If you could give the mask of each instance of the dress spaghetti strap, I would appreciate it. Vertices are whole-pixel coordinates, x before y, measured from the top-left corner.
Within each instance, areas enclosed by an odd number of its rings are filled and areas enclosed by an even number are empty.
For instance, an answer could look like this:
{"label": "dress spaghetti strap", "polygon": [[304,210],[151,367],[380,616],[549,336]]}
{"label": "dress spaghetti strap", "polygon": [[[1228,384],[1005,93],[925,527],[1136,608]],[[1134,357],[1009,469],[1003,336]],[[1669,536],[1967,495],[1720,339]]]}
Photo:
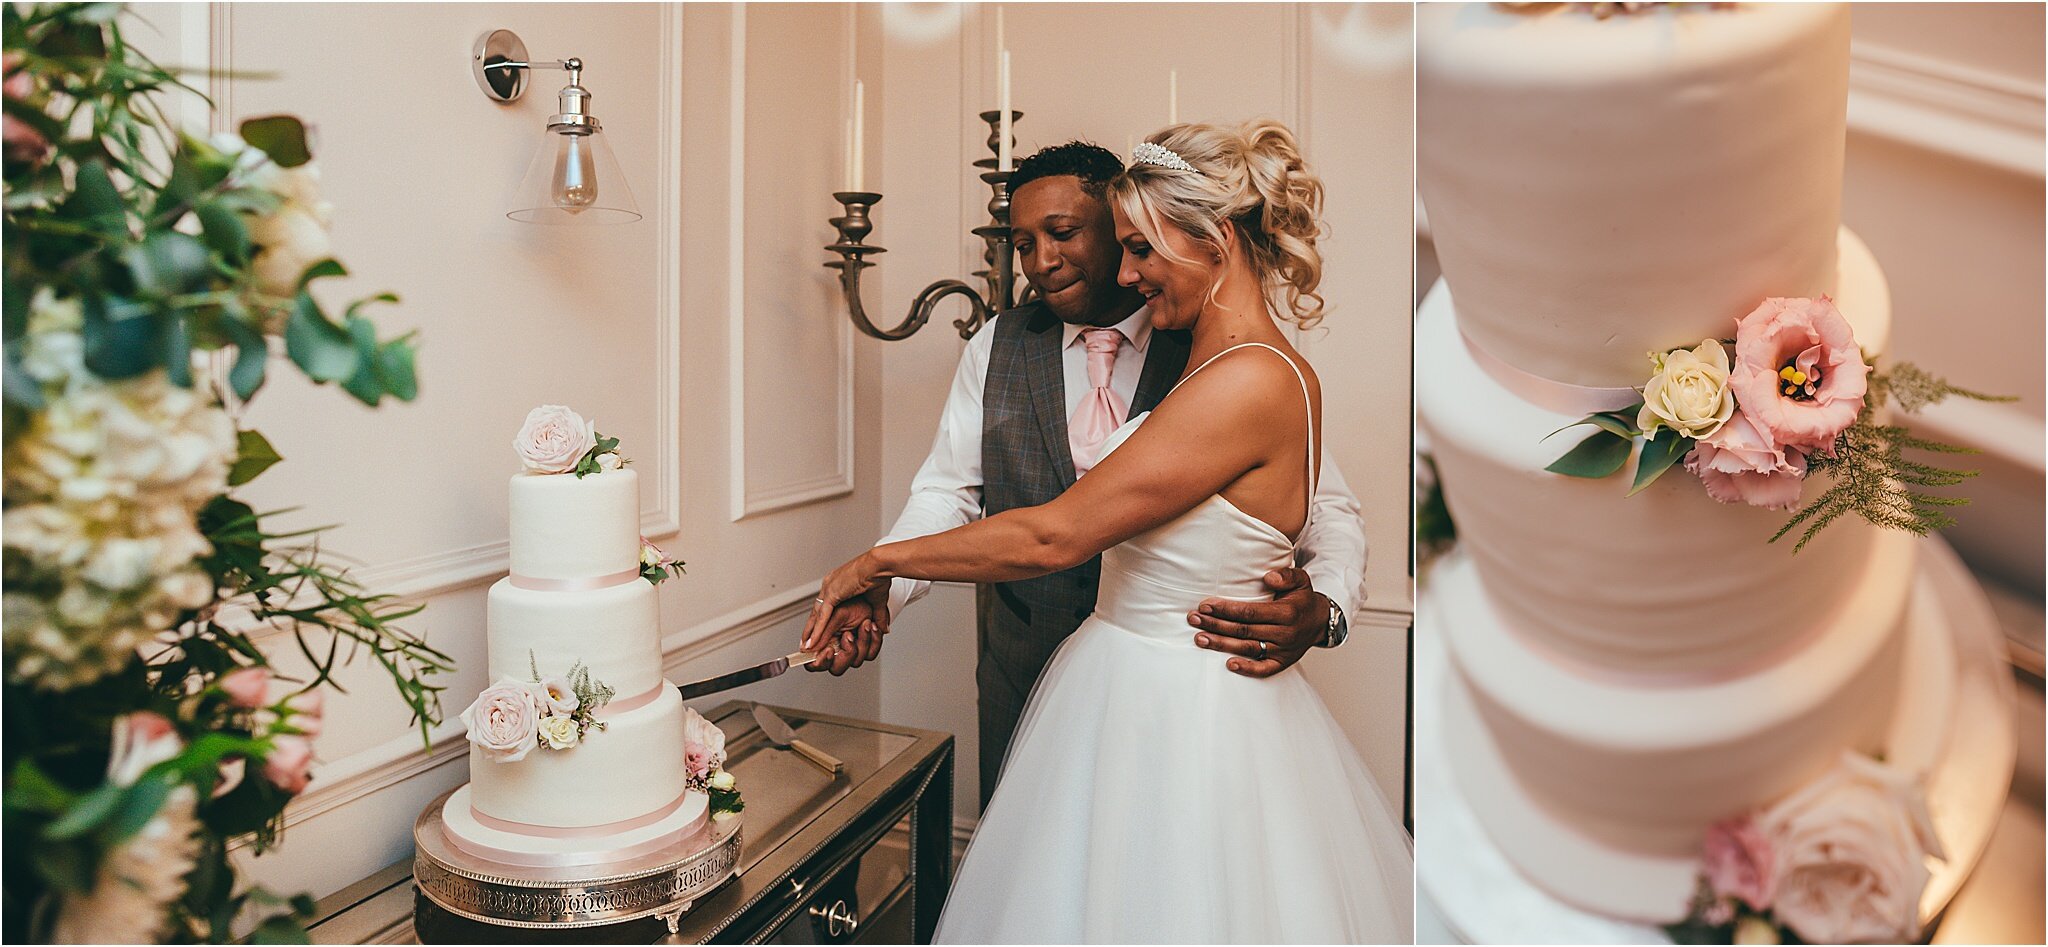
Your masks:
{"label": "dress spaghetti strap", "polygon": [[1313,514],[1315,492],[1318,480],[1314,404],[1301,369],[1291,358],[1272,345],[1261,342],[1247,342],[1229,347],[1204,361],[1180,380],[1168,394],[1225,355],[1240,349],[1254,347],[1266,349],[1282,359],[1295,374],[1304,396],[1307,434],[1307,452],[1305,469],[1307,476],[1307,505],[1302,533],[1306,533],[1309,520]]}

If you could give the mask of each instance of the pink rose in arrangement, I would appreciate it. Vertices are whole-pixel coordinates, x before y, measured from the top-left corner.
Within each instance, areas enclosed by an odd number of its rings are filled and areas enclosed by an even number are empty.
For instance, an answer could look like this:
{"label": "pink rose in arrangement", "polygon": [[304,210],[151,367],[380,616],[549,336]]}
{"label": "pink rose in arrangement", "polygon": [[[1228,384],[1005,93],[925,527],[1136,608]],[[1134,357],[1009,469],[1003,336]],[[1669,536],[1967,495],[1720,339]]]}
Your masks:
{"label": "pink rose in arrangement", "polygon": [[570,472],[596,444],[595,426],[567,407],[558,405],[544,405],[531,410],[514,441],[514,447],[526,469],[537,473],[554,474]]}
{"label": "pink rose in arrangement", "polygon": [[312,740],[302,736],[286,734],[273,738],[271,751],[265,756],[263,763],[263,777],[288,794],[296,795],[304,790],[310,781],[310,768],[313,758]]}
{"label": "pink rose in arrangement", "polygon": [[1736,363],[1729,380],[1740,409],[1775,444],[1807,452],[1826,451],[1832,456],[1835,437],[1854,422],[1864,404],[1870,368],[1864,361],[1850,325],[1827,296],[1816,298],[1770,298],[1736,323]]}
{"label": "pink rose in arrangement", "polygon": [[270,677],[269,671],[263,667],[247,667],[230,672],[219,679],[219,686],[234,706],[251,709],[263,706],[266,699]]}
{"label": "pink rose in arrangement", "polygon": [[531,684],[510,679],[501,679],[483,691],[459,716],[465,725],[468,740],[482,751],[485,758],[498,762],[515,762],[523,759],[536,747],[541,698]]}
{"label": "pink rose in arrangement", "polygon": [[1807,467],[1805,456],[1775,443],[1765,429],[1752,422],[1746,401],[1739,410],[1713,434],[1696,442],[1683,461],[1686,469],[1699,477],[1708,494],[1722,503],[1742,503],[1774,509],[1788,509],[1798,504]]}
{"label": "pink rose in arrangement", "polygon": [[1760,913],[1770,907],[1774,876],[1774,856],[1769,840],[1748,817],[1719,822],[1710,826],[1705,836],[1703,856],[1703,872],[1718,898],[1741,901]]}
{"label": "pink rose in arrangement", "polygon": [[318,735],[324,727],[324,694],[316,689],[295,694],[285,700],[285,708],[290,712],[289,723],[304,735],[310,737]]}
{"label": "pink rose in arrangement", "polygon": [[1758,816],[1757,825],[1772,841],[1775,880],[1774,916],[1808,943],[1912,943],[1920,936],[1919,902],[1930,877],[1925,858],[1942,856],[1921,791],[1910,775],[1847,751],[1834,768]]}
{"label": "pink rose in arrangement", "polygon": [[[4,138],[4,146],[7,157],[11,160],[29,163],[39,162],[50,150],[50,142],[41,132],[10,114],[0,118],[0,138]],[[18,102],[24,101],[34,92],[34,77],[20,66],[20,55],[9,53],[4,58],[4,94],[6,99]]]}

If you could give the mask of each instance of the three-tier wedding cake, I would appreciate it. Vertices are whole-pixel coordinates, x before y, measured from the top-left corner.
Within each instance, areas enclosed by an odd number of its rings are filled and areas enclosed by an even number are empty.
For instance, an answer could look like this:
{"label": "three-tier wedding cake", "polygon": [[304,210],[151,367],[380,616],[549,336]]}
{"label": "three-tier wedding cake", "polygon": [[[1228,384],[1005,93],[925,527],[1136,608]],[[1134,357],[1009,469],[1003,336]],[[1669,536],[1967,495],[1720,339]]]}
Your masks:
{"label": "three-tier wedding cake", "polygon": [[473,855],[512,865],[561,866],[621,861],[662,850],[691,838],[707,821],[706,781],[722,760],[723,738],[683,706],[679,691],[664,678],[655,583],[672,564],[640,538],[638,474],[620,464],[616,439],[603,438],[569,409],[546,405],[532,414],[515,444],[527,469],[510,478],[510,573],[488,592],[488,686],[463,714],[469,737],[471,782],[448,798],[442,815],[451,843]]}
{"label": "three-tier wedding cake", "polygon": [[[1443,278],[1422,303],[1415,326],[1416,405],[1462,550],[1432,574],[1422,623],[1441,631],[1450,671],[1441,690],[1442,749],[1468,808],[1508,862],[1550,896],[1601,915],[1663,923],[1705,910],[1709,924],[1766,909],[1769,891],[1711,887],[1748,869],[1767,879],[1804,869],[1769,846],[1788,818],[1827,824],[1827,808],[1865,787],[1879,804],[1897,870],[1874,883],[1879,936],[1917,936],[1924,861],[1942,854],[1921,801],[1926,779],[1948,748],[1957,699],[1956,651],[1918,554],[1932,547],[1907,533],[1841,515],[1794,554],[1797,531],[1770,541],[1801,501],[1812,501],[1830,481],[1807,467],[1834,459],[1835,439],[1860,414],[1869,368],[1885,351],[1892,312],[1882,269],[1864,245],[1839,223],[1849,65],[1849,12],[1844,4],[1427,4],[1418,9],[1418,180]],[[1780,811],[1819,800],[1820,815]]]}

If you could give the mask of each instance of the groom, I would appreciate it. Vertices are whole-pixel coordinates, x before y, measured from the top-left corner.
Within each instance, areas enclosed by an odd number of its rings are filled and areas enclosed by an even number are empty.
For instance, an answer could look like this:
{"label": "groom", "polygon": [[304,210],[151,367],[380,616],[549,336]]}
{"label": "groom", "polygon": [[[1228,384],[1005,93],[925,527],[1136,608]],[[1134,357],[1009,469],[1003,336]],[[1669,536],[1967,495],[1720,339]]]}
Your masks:
{"label": "groom", "polygon": [[[1003,510],[1045,504],[1066,490],[1098,460],[1104,438],[1127,418],[1154,408],[1185,369],[1190,342],[1186,331],[1154,331],[1137,292],[1117,284],[1121,257],[1105,187],[1123,166],[1111,152],[1092,144],[1073,142],[1044,149],[1021,162],[1011,180],[1013,238],[1024,275],[1039,298],[999,315],[973,337],[961,359],[931,453],[914,479],[910,499],[884,544],[939,532]],[[1282,569],[1265,576],[1272,601],[1205,600],[1188,614],[1197,646],[1224,653],[1229,670],[1251,677],[1270,677],[1295,663],[1312,647],[1336,647],[1347,636],[1346,609],[1361,599],[1366,546],[1357,502],[1325,452],[1310,527],[1299,545],[1303,569]],[[1055,650],[1094,609],[1100,557],[1068,571],[980,588],[978,683],[981,801],[986,807],[1027,696]],[[930,583],[897,578],[889,588],[840,604],[833,627],[886,629],[890,619],[927,592]],[[879,636],[866,635],[866,648],[841,646],[832,660],[811,666],[837,675],[876,656]]]}

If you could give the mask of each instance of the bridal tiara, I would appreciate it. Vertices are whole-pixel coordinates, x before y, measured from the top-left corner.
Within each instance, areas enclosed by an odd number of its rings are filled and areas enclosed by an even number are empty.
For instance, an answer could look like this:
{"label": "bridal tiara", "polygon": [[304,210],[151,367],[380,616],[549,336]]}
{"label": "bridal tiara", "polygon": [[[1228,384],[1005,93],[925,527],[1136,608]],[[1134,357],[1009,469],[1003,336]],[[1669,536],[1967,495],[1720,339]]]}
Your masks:
{"label": "bridal tiara", "polygon": [[1184,171],[1200,173],[1177,153],[1161,145],[1149,141],[1137,143],[1133,148],[1131,158],[1133,164],[1146,164]]}

